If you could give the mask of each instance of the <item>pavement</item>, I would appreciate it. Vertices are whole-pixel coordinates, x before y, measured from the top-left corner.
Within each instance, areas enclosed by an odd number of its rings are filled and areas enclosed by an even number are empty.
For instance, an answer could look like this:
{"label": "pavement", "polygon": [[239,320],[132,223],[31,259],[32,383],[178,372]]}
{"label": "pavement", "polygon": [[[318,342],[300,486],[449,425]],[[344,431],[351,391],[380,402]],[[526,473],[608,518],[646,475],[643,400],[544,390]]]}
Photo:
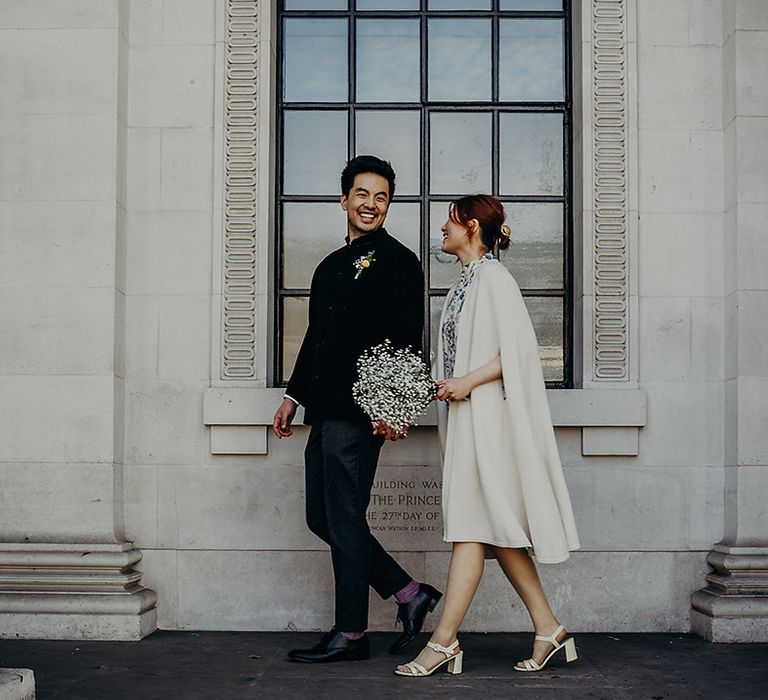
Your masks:
{"label": "pavement", "polygon": [[[465,653],[463,674],[454,676],[441,670],[429,678],[401,678],[391,673],[397,663],[411,659],[420,647],[414,643],[413,654],[395,658],[385,651],[396,635],[389,633],[371,633],[371,659],[364,661],[311,665],[288,662],[284,656],[290,649],[311,646],[319,639],[316,633],[211,632],[159,631],[140,642],[125,642],[0,640],[0,667],[31,668],[35,674],[38,700],[121,699],[141,700],[168,699],[293,698],[374,700],[380,698],[499,698],[563,700],[684,700],[695,698],[732,700],[768,698],[768,644],[715,645],[688,634],[575,634],[580,659],[566,666],[563,660],[539,673],[525,674],[512,671],[516,660],[528,657],[533,635],[521,633],[463,634],[460,638]],[[428,636],[422,635],[416,642],[425,643]]]}

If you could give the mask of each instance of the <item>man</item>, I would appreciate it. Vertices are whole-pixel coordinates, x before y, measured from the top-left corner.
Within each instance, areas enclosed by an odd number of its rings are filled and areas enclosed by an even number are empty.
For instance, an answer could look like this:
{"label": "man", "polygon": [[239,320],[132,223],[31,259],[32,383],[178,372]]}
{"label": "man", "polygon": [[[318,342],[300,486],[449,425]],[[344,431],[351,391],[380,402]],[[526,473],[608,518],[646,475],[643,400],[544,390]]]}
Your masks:
{"label": "man", "polygon": [[394,654],[404,649],[419,632],[427,613],[434,609],[442,594],[427,584],[418,583],[397,564],[371,534],[365,517],[379,455],[384,440],[406,437],[381,423],[372,429],[370,420],[353,401],[352,386],[357,378],[356,362],[362,352],[388,339],[396,346],[421,349],[424,319],[423,306],[424,279],[418,257],[382,228],[395,190],[395,174],[389,163],[372,156],[359,156],[350,161],[341,175],[341,205],[348,218],[346,245],[327,256],[316,268],[311,285],[308,328],[282,403],[274,416],[273,429],[278,438],[289,437],[297,405],[305,406],[305,423],[312,426],[305,453],[306,517],[310,530],[330,545],[335,582],[335,625],[314,648],[290,651],[291,660],[313,663],[365,659],[369,656],[367,629],[369,585],[383,598],[395,596],[403,632],[389,650]]}

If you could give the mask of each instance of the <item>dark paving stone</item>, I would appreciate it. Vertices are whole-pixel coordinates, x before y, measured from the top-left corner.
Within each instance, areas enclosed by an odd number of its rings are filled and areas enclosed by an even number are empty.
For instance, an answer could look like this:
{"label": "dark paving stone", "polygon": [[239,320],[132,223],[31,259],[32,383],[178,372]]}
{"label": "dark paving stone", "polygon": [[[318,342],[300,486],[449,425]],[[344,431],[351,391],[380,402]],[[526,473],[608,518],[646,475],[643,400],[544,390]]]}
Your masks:
{"label": "dark paving stone", "polygon": [[525,700],[681,700],[706,699],[743,700],[768,697],[768,644],[713,645],[690,635],[660,634],[576,634],[580,661],[567,665],[561,661],[534,675],[514,672],[514,662],[529,655],[531,634],[467,634],[461,636],[465,657],[463,674],[454,677],[440,670],[430,678],[414,679],[395,677],[393,667],[416,654],[396,658],[385,652],[394,635],[381,633],[371,635],[373,656],[370,660],[317,666],[287,662],[285,655],[292,648],[313,646],[319,635],[303,633],[159,632],[140,642],[68,642],[0,640],[0,666],[31,668],[35,671],[39,700],[146,699],[297,698],[377,700],[383,698],[506,698]]}

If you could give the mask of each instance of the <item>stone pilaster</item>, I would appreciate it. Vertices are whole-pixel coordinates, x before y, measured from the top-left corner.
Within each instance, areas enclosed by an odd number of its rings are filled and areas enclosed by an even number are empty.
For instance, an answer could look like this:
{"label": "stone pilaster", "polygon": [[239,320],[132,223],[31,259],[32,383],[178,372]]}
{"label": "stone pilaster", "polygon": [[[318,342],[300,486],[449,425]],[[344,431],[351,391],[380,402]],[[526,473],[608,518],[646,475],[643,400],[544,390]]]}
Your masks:
{"label": "stone pilaster", "polygon": [[762,64],[768,48],[768,14],[761,3],[725,0],[723,17],[725,210],[725,380],[724,403],[725,427],[725,534],[722,541],[714,546],[707,560],[714,570],[707,575],[707,586],[692,595],[692,631],[714,642],[768,642],[768,526],[765,507],[768,497],[768,370],[764,348],[768,339],[768,273],[763,263],[768,248],[763,225],[768,211],[768,196],[765,185],[768,174],[768,80],[754,77],[755,66]]}
{"label": "stone pilaster", "polygon": [[706,576],[708,586],[692,594],[692,631],[711,641],[720,642],[768,642],[768,547],[738,547],[718,543],[707,557],[707,562],[715,570]]}
{"label": "stone pilaster", "polygon": [[135,567],[142,555],[125,537],[123,525],[123,479],[125,416],[125,189],[127,102],[128,0],[85,0],[76,11],[41,9],[41,3],[21,3],[3,17],[3,44],[12,47],[10,71],[25,78],[3,104],[2,148],[18,173],[0,183],[4,235],[1,256],[6,268],[19,271],[0,291],[3,307],[17,310],[3,328],[13,340],[0,370],[0,422],[3,428],[0,469],[0,637],[15,638],[138,640],[156,629],[155,593],[141,586],[142,575]]}
{"label": "stone pilaster", "polygon": [[140,552],[127,543],[86,546],[57,544],[21,545],[0,544],[0,638],[131,640],[139,640],[156,629],[156,594],[141,585],[142,574],[134,568],[141,558]]}

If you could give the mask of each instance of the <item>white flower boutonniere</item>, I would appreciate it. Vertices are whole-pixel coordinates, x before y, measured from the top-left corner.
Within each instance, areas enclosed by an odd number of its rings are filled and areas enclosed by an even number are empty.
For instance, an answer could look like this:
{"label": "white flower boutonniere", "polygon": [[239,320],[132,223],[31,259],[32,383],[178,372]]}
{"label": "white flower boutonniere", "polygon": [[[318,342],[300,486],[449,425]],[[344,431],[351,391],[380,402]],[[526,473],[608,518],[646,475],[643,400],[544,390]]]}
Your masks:
{"label": "white flower boutonniere", "polygon": [[361,257],[354,262],[354,265],[357,271],[354,279],[357,280],[365,269],[369,268],[375,260],[374,255],[375,251],[371,251],[366,255]]}

